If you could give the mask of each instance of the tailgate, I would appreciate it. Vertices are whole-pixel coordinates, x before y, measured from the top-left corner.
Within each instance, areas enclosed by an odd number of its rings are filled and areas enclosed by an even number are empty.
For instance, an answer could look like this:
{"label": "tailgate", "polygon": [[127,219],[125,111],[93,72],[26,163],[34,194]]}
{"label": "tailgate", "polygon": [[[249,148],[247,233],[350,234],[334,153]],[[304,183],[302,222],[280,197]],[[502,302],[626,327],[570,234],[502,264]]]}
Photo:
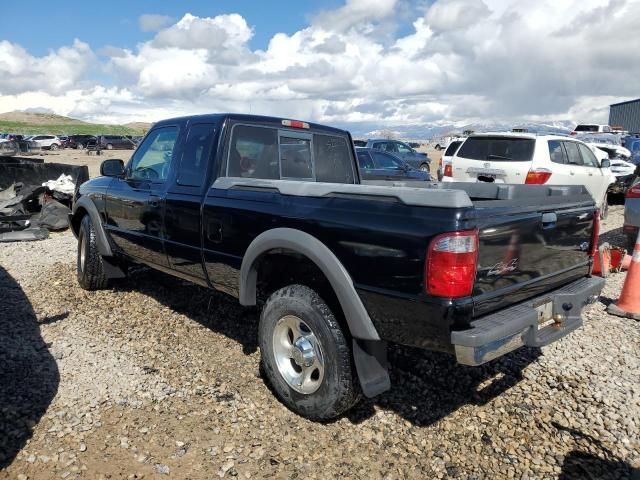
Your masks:
{"label": "tailgate", "polygon": [[501,202],[487,202],[488,206],[482,208],[480,201],[476,209],[479,232],[478,268],[474,288],[474,316],[478,316],[500,308],[520,302],[558,287],[588,274],[590,266],[589,250],[594,220],[594,206],[588,202],[516,208],[495,206]]}

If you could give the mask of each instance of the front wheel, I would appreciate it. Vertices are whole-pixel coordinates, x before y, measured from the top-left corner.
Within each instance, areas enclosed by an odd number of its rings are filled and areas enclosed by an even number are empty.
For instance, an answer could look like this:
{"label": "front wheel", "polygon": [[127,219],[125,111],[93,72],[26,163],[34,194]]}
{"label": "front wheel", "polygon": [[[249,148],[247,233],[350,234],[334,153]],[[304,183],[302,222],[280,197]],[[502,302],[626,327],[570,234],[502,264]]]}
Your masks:
{"label": "front wheel", "polygon": [[261,315],[259,330],[262,369],[280,400],[296,413],[313,420],[326,420],[338,416],[353,406],[360,399],[360,391],[348,339],[328,306],[314,290],[302,285],[291,285],[274,292],[267,301]]}
{"label": "front wheel", "polygon": [[429,164],[425,163],[422,163],[419,168],[421,171],[429,173],[430,171]]}
{"label": "front wheel", "polygon": [[78,234],[77,269],[77,278],[81,287],[86,290],[97,290],[107,288],[108,280],[105,274],[103,261],[98,249],[96,234],[89,215],[85,215],[82,220]]}
{"label": "front wheel", "polygon": [[58,145],[54,143],[50,145],[50,150],[54,151],[58,150]]}
{"label": "front wheel", "polygon": [[112,150],[114,148],[112,144],[111,145],[110,143],[106,145],[106,147],[108,150]]}

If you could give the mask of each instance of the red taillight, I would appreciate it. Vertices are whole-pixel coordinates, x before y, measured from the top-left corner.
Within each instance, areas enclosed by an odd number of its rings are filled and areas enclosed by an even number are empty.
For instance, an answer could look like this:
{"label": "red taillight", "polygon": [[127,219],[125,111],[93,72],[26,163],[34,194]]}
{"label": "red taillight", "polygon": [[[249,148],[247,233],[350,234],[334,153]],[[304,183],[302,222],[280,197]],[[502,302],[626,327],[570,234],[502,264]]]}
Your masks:
{"label": "red taillight", "polygon": [[589,251],[589,256],[593,257],[597,254],[598,248],[599,237],[600,225],[600,209],[596,209],[594,213],[593,229],[592,232],[591,243]]}
{"label": "red taillight", "polygon": [[640,198],[640,183],[633,185],[629,190],[628,190],[626,194],[626,198]]}
{"label": "red taillight", "polygon": [[452,177],[452,165],[453,164],[449,163],[447,164],[446,164],[444,169],[444,173],[443,175],[448,177]]}
{"label": "red taillight", "polygon": [[525,184],[543,184],[547,182],[551,176],[552,172],[546,169],[535,169],[528,172],[526,177]]}
{"label": "red taillight", "polygon": [[571,136],[576,136],[577,134],[577,132],[575,131],[573,131],[571,132],[570,133]]}
{"label": "red taillight", "polygon": [[427,294],[440,297],[454,298],[470,296],[472,292],[476,273],[478,245],[478,230],[473,230],[447,233],[436,236],[431,242],[427,254],[425,284],[425,290]]}

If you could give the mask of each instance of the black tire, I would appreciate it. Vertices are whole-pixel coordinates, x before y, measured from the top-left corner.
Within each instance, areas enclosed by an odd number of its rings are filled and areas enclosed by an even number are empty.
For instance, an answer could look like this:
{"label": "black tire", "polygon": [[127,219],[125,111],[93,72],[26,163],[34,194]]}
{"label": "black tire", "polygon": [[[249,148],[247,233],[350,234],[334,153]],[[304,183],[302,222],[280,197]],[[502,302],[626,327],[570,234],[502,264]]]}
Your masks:
{"label": "black tire", "polygon": [[[350,339],[343,331],[335,317],[327,305],[314,290],[302,285],[290,285],[273,293],[266,302],[261,314],[259,329],[259,342],[261,353],[262,369],[278,398],[294,412],[312,420],[327,420],[337,417],[352,407],[360,400],[361,394],[350,346]],[[320,385],[313,393],[301,393],[293,389],[287,382],[279,370],[274,351],[274,336],[278,322],[286,316],[295,316],[302,320],[311,330],[321,346],[324,372]]]}
{"label": "black tire", "polygon": [[424,163],[420,165],[419,170],[424,171],[422,172],[430,173],[430,166],[428,163]]}
{"label": "black tire", "polygon": [[76,149],[82,150],[84,148],[82,144],[80,143],[79,142],[76,146]]}
{"label": "black tire", "polygon": [[98,290],[107,288],[108,283],[108,279],[105,275],[103,261],[98,249],[96,234],[89,215],[85,215],[82,219],[78,236],[77,269],[77,275],[78,281],[81,287],[86,290]]}
{"label": "black tire", "polygon": [[107,150],[112,150],[114,148],[112,144],[110,143],[106,145]]}
{"label": "black tire", "polygon": [[52,144],[51,144],[49,148],[50,148],[50,150],[54,151],[58,150],[58,145],[54,143]]}

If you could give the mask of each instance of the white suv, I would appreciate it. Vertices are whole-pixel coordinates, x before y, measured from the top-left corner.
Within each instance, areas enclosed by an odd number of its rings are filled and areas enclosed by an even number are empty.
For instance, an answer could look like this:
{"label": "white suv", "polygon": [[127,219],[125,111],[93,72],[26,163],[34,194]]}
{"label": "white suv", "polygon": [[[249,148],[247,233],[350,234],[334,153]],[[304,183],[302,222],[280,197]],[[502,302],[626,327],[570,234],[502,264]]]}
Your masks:
{"label": "white suv", "polygon": [[35,143],[35,146],[42,148],[47,148],[51,150],[56,150],[61,147],[61,140],[57,136],[49,135],[37,135],[30,138],[30,141]]}
{"label": "white suv", "polygon": [[462,144],[451,160],[452,164],[450,177],[445,176],[443,181],[486,182],[521,184],[575,185],[585,185],[605,215],[607,207],[607,187],[616,180],[609,168],[609,161],[605,159],[599,162],[590,148],[583,142],[566,136],[542,135],[523,133],[488,133],[472,135]]}

